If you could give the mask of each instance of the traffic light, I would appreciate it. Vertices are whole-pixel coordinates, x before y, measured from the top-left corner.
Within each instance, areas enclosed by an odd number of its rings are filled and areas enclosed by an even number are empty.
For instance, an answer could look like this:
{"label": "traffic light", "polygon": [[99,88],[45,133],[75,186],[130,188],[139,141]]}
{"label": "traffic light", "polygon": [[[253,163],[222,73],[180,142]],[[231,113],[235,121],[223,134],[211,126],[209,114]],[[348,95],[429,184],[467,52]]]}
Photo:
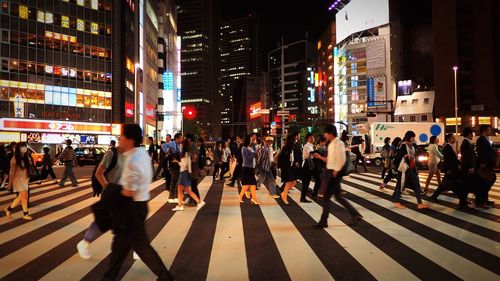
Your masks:
{"label": "traffic light", "polygon": [[194,119],[196,117],[197,113],[196,109],[191,107],[185,107],[183,111],[184,118],[189,119]]}

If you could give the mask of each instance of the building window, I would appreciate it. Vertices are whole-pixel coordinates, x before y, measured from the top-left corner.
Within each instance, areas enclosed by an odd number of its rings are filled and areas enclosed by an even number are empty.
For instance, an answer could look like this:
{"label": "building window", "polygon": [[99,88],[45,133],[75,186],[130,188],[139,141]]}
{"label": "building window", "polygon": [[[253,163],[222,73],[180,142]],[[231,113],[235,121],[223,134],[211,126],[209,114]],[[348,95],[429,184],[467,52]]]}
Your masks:
{"label": "building window", "polygon": [[69,28],[69,17],[67,16],[63,16],[65,15],[61,16],[61,26],[64,28]]}
{"label": "building window", "polygon": [[1,32],[1,42],[8,43],[9,43],[9,30],[5,29],[2,29]]}
{"label": "building window", "polygon": [[53,14],[49,12],[46,12],[45,15],[45,23],[51,24],[55,21],[53,19]]}
{"label": "building window", "polygon": [[98,2],[100,1],[96,0],[92,0],[91,3],[91,8],[95,10],[98,10],[98,5],[99,7]]}
{"label": "building window", "polygon": [[417,105],[418,103],[418,99],[413,99],[412,101],[412,105]]}
{"label": "building window", "polygon": [[45,22],[45,12],[43,11],[39,11],[41,10],[37,11],[37,21],[43,23]]}
{"label": "building window", "polygon": [[81,31],[85,31],[85,21],[81,19],[77,19],[77,30]]}
{"label": "building window", "polygon": [[425,104],[429,104],[429,98],[424,98],[423,104],[424,103]]}
{"label": "building window", "polygon": [[77,0],[77,5],[84,6],[84,0]]}
{"label": "building window", "polygon": [[410,122],[416,122],[416,116],[410,116]]}
{"label": "building window", "polygon": [[1,9],[2,13],[7,14],[9,13],[9,3],[5,1],[3,1],[1,5]]}
{"label": "building window", "polygon": [[19,5],[19,17],[23,19],[28,19],[28,7],[24,5]]}
{"label": "building window", "polygon": [[426,122],[424,121],[428,121],[427,115],[422,115],[421,117],[421,121]]}
{"label": "building window", "polygon": [[401,102],[401,106],[406,106],[407,104],[407,100],[402,100]]}
{"label": "building window", "polygon": [[404,122],[404,117],[399,117],[399,122]]}
{"label": "building window", "polygon": [[8,72],[9,70],[9,60],[7,58],[3,58],[0,60],[1,64],[1,71]]}
{"label": "building window", "polygon": [[98,23],[92,22],[91,25],[91,33],[95,34],[99,34],[99,27]]}

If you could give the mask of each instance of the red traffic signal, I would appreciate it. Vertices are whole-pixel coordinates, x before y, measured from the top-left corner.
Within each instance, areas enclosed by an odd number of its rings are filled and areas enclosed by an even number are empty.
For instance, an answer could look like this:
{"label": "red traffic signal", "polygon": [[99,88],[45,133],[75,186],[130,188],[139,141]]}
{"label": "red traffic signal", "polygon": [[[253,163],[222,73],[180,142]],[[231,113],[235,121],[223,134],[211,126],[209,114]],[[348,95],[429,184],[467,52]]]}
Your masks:
{"label": "red traffic signal", "polygon": [[184,118],[189,119],[194,119],[196,117],[197,113],[195,108],[187,107],[185,107],[183,111]]}

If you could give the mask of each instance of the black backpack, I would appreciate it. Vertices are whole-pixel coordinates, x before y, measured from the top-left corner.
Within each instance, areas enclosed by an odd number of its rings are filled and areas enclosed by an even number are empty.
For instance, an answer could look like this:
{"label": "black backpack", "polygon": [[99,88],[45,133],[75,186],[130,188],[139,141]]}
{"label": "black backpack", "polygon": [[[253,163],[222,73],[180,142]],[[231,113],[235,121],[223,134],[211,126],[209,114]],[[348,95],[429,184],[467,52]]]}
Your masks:
{"label": "black backpack", "polygon": [[[97,163],[92,173],[91,186],[94,192],[93,197],[98,197],[101,195],[103,188],[101,184],[99,182],[96,177],[96,171],[99,166]],[[104,177],[105,176],[115,167],[117,163],[118,153],[116,148],[111,148],[111,150],[113,154],[112,159],[110,164],[106,169],[104,173]]]}

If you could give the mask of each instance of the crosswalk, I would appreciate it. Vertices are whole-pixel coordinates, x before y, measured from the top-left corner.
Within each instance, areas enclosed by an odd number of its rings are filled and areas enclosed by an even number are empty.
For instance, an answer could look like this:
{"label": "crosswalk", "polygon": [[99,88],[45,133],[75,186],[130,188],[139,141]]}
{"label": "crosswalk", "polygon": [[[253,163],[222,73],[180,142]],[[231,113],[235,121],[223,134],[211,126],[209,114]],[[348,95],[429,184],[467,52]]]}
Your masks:
{"label": "crosswalk", "polygon": [[[407,209],[395,209],[390,198],[395,183],[388,184],[388,194],[378,190],[381,181],[378,174],[364,173],[345,177],[341,188],[347,192],[345,196],[365,218],[356,226],[348,226],[350,219],[349,213],[334,201],[328,228],[321,230],[311,228],[322,213],[322,202],[300,203],[300,184],[290,192],[290,206],[285,206],[281,200],[272,199],[265,188],[258,190],[259,206],[251,205],[248,199],[243,205],[238,202],[238,189],[225,186],[220,182],[213,182],[211,177],[204,177],[199,185],[200,194],[207,204],[200,212],[188,207],[183,213],[170,211],[174,206],[166,203],[168,196],[163,179],[150,184],[151,198],[146,226],[152,244],[177,280],[420,280],[500,280],[500,211],[498,205],[488,210],[457,211],[458,199],[451,193],[442,193],[440,203],[432,203],[429,210],[417,210],[414,195],[405,195],[402,199]],[[20,212],[14,212],[12,221],[2,215],[0,219],[0,280],[100,280],[108,266],[112,233],[105,233],[90,245],[91,260],[81,260],[75,247],[94,218],[89,207],[99,199],[93,198],[89,178],[81,179],[79,187],[60,188],[53,184],[34,185],[31,194],[31,214],[35,220],[28,222],[22,221]],[[125,262],[119,276],[121,280],[156,280],[154,276],[142,261],[133,259],[131,254]],[[500,201],[500,179],[489,192],[491,200]],[[0,196],[0,206],[4,207],[12,201],[14,195],[3,192]],[[423,172],[419,177],[423,185],[427,175]],[[430,189],[435,189],[438,185],[433,179]]]}

